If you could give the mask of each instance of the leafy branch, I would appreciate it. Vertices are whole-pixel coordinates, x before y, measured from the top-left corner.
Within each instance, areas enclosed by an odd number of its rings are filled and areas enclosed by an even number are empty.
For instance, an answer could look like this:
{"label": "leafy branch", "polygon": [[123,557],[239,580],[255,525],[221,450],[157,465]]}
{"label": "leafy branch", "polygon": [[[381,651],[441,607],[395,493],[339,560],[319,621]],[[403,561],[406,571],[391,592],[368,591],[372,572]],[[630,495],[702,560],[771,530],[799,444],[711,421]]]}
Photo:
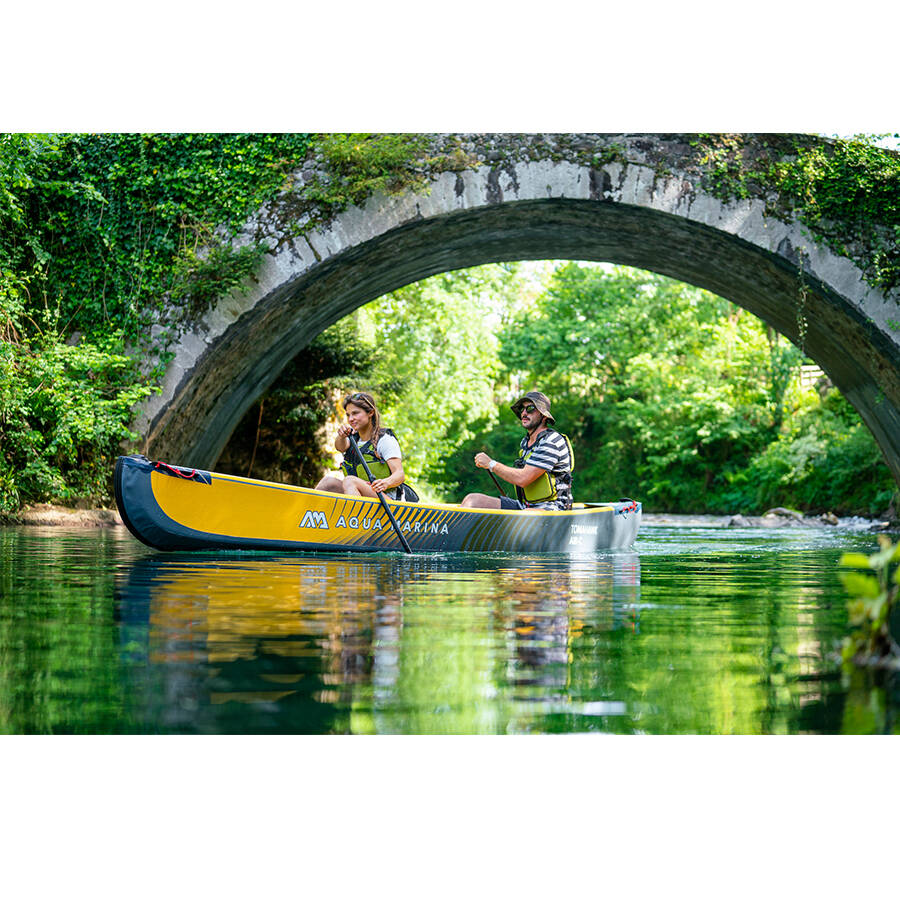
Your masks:
{"label": "leafy branch", "polygon": [[844,664],[873,664],[900,667],[900,649],[891,632],[890,621],[900,590],[900,542],[895,546],[886,535],[878,535],[880,550],[869,556],[858,553],[848,553],[841,555],[840,566],[852,570],[839,573],[839,578],[850,596],[848,603],[849,622],[856,629],[843,641],[842,656]]}

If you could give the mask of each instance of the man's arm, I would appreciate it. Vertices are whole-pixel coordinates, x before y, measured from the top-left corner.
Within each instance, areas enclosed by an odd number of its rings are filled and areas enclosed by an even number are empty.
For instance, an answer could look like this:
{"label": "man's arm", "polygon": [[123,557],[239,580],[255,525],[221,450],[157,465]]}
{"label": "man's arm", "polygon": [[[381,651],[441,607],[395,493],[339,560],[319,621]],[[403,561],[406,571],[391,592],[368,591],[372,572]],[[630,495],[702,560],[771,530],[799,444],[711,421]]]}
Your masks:
{"label": "man's arm", "polygon": [[485,452],[480,452],[475,457],[476,466],[488,469],[496,475],[509,483],[523,488],[532,483],[544,473],[545,469],[527,464],[521,468],[512,467],[493,460]]}

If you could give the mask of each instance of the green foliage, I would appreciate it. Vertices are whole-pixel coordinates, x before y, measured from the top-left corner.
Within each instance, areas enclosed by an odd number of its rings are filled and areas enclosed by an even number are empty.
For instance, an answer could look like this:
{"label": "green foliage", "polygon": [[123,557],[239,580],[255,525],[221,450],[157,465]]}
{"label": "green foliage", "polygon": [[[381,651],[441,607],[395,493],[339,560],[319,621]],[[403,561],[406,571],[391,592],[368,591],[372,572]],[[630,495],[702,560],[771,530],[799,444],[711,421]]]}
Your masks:
{"label": "green foliage", "polygon": [[[517,454],[523,431],[506,406],[501,405],[497,412],[489,417],[467,420],[466,424],[473,434],[455,447],[450,443],[448,455],[437,462],[432,470],[432,476],[439,486],[439,491],[449,502],[458,502],[469,492],[478,492],[499,497],[500,492],[485,470],[476,468],[473,464],[473,458],[479,451],[486,451],[491,457],[510,463]],[[516,488],[502,481],[504,493],[513,497]]]}
{"label": "green foliage", "polygon": [[316,135],[315,149],[325,166],[324,172],[318,173],[303,187],[299,198],[306,214],[304,224],[299,226],[300,216],[290,226],[294,232],[307,229],[353,204],[360,204],[375,192],[390,194],[408,189],[419,190],[425,187],[427,166],[439,162],[425,157],[428,142],[426,136],[420,134],[332,133]]}
{"label": "green foliage", "polygon": [[[578,491],[584,498],[639,493],[650,507],[718,512],[769,504],[873,512],[888,503],[894,487],[867,430],[839,410],[840,395],[803,395],[795,379],[801,352],[719,297],[648,274],[571,265],[561,267],[544,292],[524,283],[515,265],[451,273],[402,289],[354,316],[352,333],[338,329],[295,360],[260,407],[248,413],[242,465],[266,442],[253,465],[309,480],[327,461],[313,447],[343,385],[372,387],[404,442],[411,479],[446,499],[492,486],[471,465],[471,455],[485,444],[497,456],[512,456],[521,431],[505,410],[513,394],[537,385],[548,393],[579,457]],[[267,247],[247,234],[233,242],[250,214],[277,196],[284,207],[286,235],[320,221],[374,193],[425,188],[427,173],[472,165],[461,149],[429,159],[427,134],[111,134],[33,135],[0,134],[0,358],[2,362],[2,508],[39,499],[105,495],[99,474],[129,433],[130,405],[150,391],[163,372],[167,339],[224,293],[246,284]],[[898,284],[898,157],[863,140],[827,142],[772,136],[752,159],[742,135],[700,137],[697,157],[719,196],[765,196],[779,215],[796,214],[839,252],[867,260],[866,276],[885,287]],[[143,374],[124,355],[126,346],[141,354]],[[305,181],[289,178],[302,166]]]}
{"label": "green foliage", "polygon": [[54,135],[5,135],[0,146],[0,225],[7,225],[0,262],[4,270],[0,291],[27,291],[30,303],[41,297],[60,306],[67,327],[90,332],[101,324],[122,330],[128,342],[148,347],[148,327],[170,304],[196,314],[216,295],[246,278],[264,248],[258,244],[234,250],[229,241],[249,215],[282,186],[287,173],[304,159],[309,149],[309,135],[165,134]]}
{"label": "green foliage", "polygon": [[477,433],[472,427],[477,420],[495,420],[497,407],[494,386],[499,376],[494,328],[517,285],[515,265],[481,267],[439,275],[401,289],[369,305],[361,314],[380,354],[373,375],[376,384],[393,385],[392,395],[382,397],[384,417],[397,432],[407,458],[403,466],[415,488],[434,484],[448,454]]}
{"label": "green foliage", "polygon": [[900,155],[859,139],[838,140],[831,144],[808,147],[798,146],[796,160],[778,162],[770,168],[775,186],[798,204],[802,219],[816,236],[841,255],[855,257],[862,245],[867,249],[863,270],[870,283],[890,290],[900,285]]}
{"label": "green foliage", "polygon": [[850,597],[848,607],[850,625],[856,629],[843,641],[842,658],[846,667],[855,663],[888,663],[896,666],[900,660],[900,649],[891,635],[891,614],[896,605],[900,584],[900,544],[895,546],[885,535],[879,535],[880,551],[870,556],[857,553],[844,553],[839,564],[848,571],[839,572],[840,579]]}
{"label": "green foliage", "polygon": [[324,430],[327,423],[332,420],[343,395],[363,384],[371,383],[377,352],[368,342],[360,338],[357,323],[349,317],[322,333],[289,363],[263,397],[251,407],[234,432],[217,464],[219,470],[281,483],[314,485],[331,466],[332,462]]}
{"label": "green foliage", "polygon": [[838,254],[852,258],[861,268],[868,283],[890,292],[900,286],[900,154],[876,145],[877,135],[827,141],[791,136],[766,136],[762,153],[751,157],[748,148],[751,135],[703,135],[694,144],[701,150],[701,161],[712,189],[723,199],[758,197],[766,201],[769,213],[782,216],[797,215],[813,236]]}
{"label": "green foliage", "polygon": [[746,463],[749,454],[764,446],[785,403],[784,349],[757,320],[714,295],[648,272],[567,264],[559,268],[535,307],[516,316],[503,333],[502,361],[526,384],[540,386],[554,399],[557,422],[571,435],[580,464],[576,491],[590,500],[638,491],[651,508],[701,511],[715,504],[715,491],[727,483],[727,473]]}
{"label": "green foliage", "polygon": [[7,341],[0,342],[0,513],[13,513],[22,503],[56,499],[69,501],[86,496],[100,502],[110,502],[110,462],[122,441],[138,439],[127,427],[133,405],[150,393],[151,388],[141,383],[133,360],[121,353],[121,333],[109,335],[102,343],[82,341],[76,345],[65,344],[51,331],[34,348]]}
{"label": "green foliage", "polygon": [[420,134],[333,133],[318,136],[316,145],[328,165],[331,191],[325,198],[342,203],[359,203],[375,192],[393,193],[408,187],[420,187],[424,185],[426,137]]}
{"label": "green foliage", "polygon": [[[117,134],[36,135],[0,134],[0,357],[3,361],[0,422],[0,501],[5,511],[35,500],[109,499],[108,477],[119,440],[136,438],[129,429],[134,403],[148,395],[163,371],[165,333],[157,344],[150,326],[200,314],[214,298],[246,281],[265,249],[259,242],[235,248],[229,241],[253,211],[282,188],[287,173],[300,165],[310,149],[309,135],[163,135]],[[143,356],[161,356],[161,364],[144,376],[124,353],[125,346],[141,347]]]}
{"label": "green foliage", "polygon": [[459,443],[431,475],[452,498],[472,489],[493,493],[493,486],[472,470],[471,457],[486,444],[493,455],[511,459],[523,432],[505,408],[515,393],[537,387],[550,395],[559,428],[571,436],[579,464],[575,482],[576,498],[592,500],[629,495],[641,497],[647,509],[703,513],[759,512],[772,506],[789,506],[820,512],[882,514],[897,490],[873,438],[836,389],[801,389],[798,377],[801,352],[754,317],[715,295],[650,273],[621,268],[568,263],[558,266],[544,290],[530,302],[509,305],[499,332],[499,375],[493,389],[500,412],[465,419],[474,436]]}
{"label": "green foliage", "polygon": [[189,298],[186,309],[189,315],[198,316],[218,297],[239,286],[252,274],[265,252],[265,247],[259,243],[234,249],[226,244],[208,246],[208,251],[203,257],[184,247],[175,260],[172,270],[172,290],[176,295]]}
{"label": "green foliage", "polygon": [[[253,212],[278,194],[299,193],[302,203],[322,219],[373,194],[424,186],[426,136],[403,134],[90,134],[46,135],[0,134],[0,335],[4,365],[2,508],[42,499],[70,499],[84,492],[100,498],[108,494],[99,474],[115,452],[114,436],[129,437],[130,403],[146,395],[161,377],[167,360],[166,342],[183,323],[198,318],[216,298],[248,282],[267,247],[258,240],[231,242]],[[333,403],[333,386],[314,365],[315,359],[339,374],[366,370],[359,359],[329,357],[327,337],[286,370],[279,387],[270,395],[263,434],[272,440],[269,455],[258,463],[269,471],[305,476],[321,469],[321,455],[298,460],[279,436],[295,425],[302,441],[310,441]],[[287,177],[314,155],[320,162],[319,177],[298,187]],[[138,349],[148,373],[143,375],[122,355],[124,345]],[[257,444],[262,426],[258,410],[251,432]],[[64,387],[74,395],[69,409],[63,397]],[[52,312],[55,324],[49,329],[42,317]],[[92,402],[98,403],[94,421],[86,410]],[[91,376],[82,371],[91,352]],[[90,383],[76,387],[80,371]],[[107,393],[97,393],[100,378]]]}
{"label": "green foliage", "polygon": [[817,512],[840,508],[844,513],[863,515],[878,514],[889,507],[896,492],[896,486],[889,476],[881,453],[871,434],[837,389],[829,389],[821,401],[810,400],[790,420],[774,441],[754,458],[738,482],[733,479],[735,507],[756,509],[783,506]]}

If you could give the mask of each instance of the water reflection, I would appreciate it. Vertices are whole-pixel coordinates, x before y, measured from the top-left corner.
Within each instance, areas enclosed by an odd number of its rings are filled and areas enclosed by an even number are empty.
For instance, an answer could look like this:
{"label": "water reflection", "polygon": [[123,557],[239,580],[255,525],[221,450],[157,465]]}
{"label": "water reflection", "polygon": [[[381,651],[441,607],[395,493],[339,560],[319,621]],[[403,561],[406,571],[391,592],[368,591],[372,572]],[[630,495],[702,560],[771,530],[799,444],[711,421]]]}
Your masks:
{"label": "water reflection", "polygon": [[875,536],[842,532],[646,528],[632,553],[527,558],[502,554],[430,556],[268,556],[256,554],[167,555],[151,552],[121,530],[0,529],[0,732],[448,733],[584,732],[738,734],[896,732],[900,681],[886,672],[843,676],[834,654],[848,627],[845,597],[835,572],[842,551],[874,552]]}
{"label": "water reflection", "polygon": [[[551,711],[573,713],[569,694],[574,642],[584,633],[634,625],[640,597],[640,562],[634,552],[585,557],[547,557],[532,559],[494,554],[488,556],[324,558],[313,557],[157,555],[136,561],[117,583],[116,595],[123,651],[140,679],[134,687],[135,715],[163,730],[191,731],[370,732],[469,732],[529,730],[535,718]],[[602,708],[618,715],[621,703]]]}

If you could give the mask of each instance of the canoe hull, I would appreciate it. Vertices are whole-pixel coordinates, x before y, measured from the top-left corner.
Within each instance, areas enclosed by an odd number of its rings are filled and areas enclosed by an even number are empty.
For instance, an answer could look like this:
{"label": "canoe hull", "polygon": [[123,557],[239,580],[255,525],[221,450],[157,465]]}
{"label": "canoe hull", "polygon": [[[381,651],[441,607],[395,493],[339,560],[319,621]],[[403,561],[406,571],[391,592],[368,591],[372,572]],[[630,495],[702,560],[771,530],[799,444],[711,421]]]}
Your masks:
{"label": "canoe hull", "polygon": [[[378,552],[403,550],[400,542],[378,499],[358,498],[153,462],[139,455],[118,458],[115,473],[116,501],[125,524],[138,539],[159,550],[244,550]],[[568,553],[631,548],[641,521],[641,504],[631,500],[588,505],[567,512],[478,510],[447,504],[389,502],[390,509],[413,552],[471,552]]]}

